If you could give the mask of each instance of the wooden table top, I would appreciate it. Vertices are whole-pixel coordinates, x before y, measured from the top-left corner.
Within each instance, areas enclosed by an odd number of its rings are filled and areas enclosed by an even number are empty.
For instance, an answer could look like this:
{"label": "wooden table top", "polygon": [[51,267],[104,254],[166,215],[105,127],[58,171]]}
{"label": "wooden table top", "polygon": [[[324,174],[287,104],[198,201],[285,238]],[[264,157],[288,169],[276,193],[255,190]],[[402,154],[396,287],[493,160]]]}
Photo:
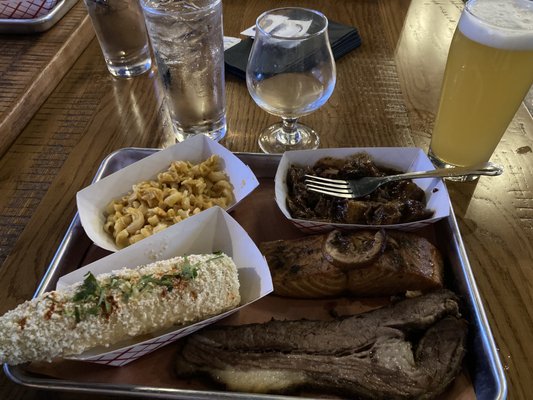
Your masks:
{"label": "wooden table top", "polygon": [[[65,17],[67,22],[76,20],[79,29],[71,29],[65,40],[75,40],[75,35],[83,35],[78,59],[57,44],[54,50],[65,57],[64,73],[50,73],[50,89],[28,99],[24,90],[16,95],[17,99],[26,97],[16,118],[7,110],[0,110],[0,127],[19,124],[16,134],[0,130],[0,148],[5,143],[6,149],[0,159],[0,221],[2,232],[0,240],[0,313],[32,297],[76,211],[75,196],[77,191],[89,184],[103,158],[114,150],[125,147],[164,147],[174,142],[155,72],[128,80],[115,79],[107,72],[98,44],[87,31],[83,11],[74,9]],[[358,27],[363,45],[337,62],[338,77],[336,89],[326,105],[302,120],[320,133],[323,147],[364,146],[415,146],[428,149],[448,47],[463,3],[457,0],[352,0],[326,1],[224,0],[224,26],[226,35],[238,36],[262,11],[284,5],[300,4],[323,11],[330,19]],[[483,177],[474,183],[447,183],[467,252],[507,376],[510,399],[527,399],[533,378],[533,239],[533,119],[527,109],[533,103],[531,95],[518,112],[491,160],[505,168],[504,176],[496,178]],[[228,75],[226,86],[229,133],[222,143],[231,150],[258,152],[257,138],[260,130],[276,120],[254,104],[242,80]],[[76,399],[105,397],[40,391],[16,385],[2,375],[0,379],[0,399]],[[32,43],[42,43],[44,36],[13,37],[0,35],[0,48],[11,40],[22,41],[24,49],[18,57],[32,51]],[[0,76],[0,89],[2,93],[19,78],[4,70]],[[24,110],[31,118],[20,119]]]}

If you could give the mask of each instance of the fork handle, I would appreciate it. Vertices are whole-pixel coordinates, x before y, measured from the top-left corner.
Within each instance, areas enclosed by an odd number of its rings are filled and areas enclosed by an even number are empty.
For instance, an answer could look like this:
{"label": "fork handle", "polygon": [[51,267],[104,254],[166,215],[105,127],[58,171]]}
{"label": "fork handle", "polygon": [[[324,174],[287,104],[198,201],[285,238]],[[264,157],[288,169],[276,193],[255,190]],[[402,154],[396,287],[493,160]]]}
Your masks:
{"label": "fork handle", "polygon": [[503,169],[495,164],[489,163],[483,163],[477,165],[465,167],[460,167],[444,168],[428,171],[419,171],[387,176],[387,181],[394,181],[404,179],[412,179],[428,177],[447,177],[470,176],[486,175],[489,176],[497,176],[503,174]]}

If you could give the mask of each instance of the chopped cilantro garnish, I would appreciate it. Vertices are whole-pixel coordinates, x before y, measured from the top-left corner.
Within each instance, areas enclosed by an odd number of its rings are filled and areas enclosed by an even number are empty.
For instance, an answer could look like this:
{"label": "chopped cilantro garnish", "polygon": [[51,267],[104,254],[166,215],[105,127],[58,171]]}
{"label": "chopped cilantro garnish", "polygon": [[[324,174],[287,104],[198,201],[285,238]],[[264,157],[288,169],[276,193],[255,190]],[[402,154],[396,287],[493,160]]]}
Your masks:
{"label": "chopped cilantro garnish", "polygon": [[78,306],[75,306],[74,310],[74,314],[76,323],[79,323],[81,320],[80,311]]}
{"label": "chopped cilantro garnish", "polygon": [[196,278],[198,273],[197,270],[196,266],[192,265],[187,261],[186,262],[182,267],[180,275],[185,279],[190,280]]}
{"label": "chopped cilantro garnish", "polygon": [[[198,275],[198,264],[192,264],[186,255],[184,261],[178,271],[155,278],[152,274],[142,275],[138,280],[118,277],[113,275],[108,281],[99,282],[93,274],[89,272],[84,276],[84,280],[73,297],[73,301],[76,303],[73,310],[73,315],[77,323],[84,319],[88,315],[102,315],[109,316],[113,310],[113,298],[112,289],[119,291],[126,303],[132,297],[149,288],[160,286],[165,287],[169,292],[173,290],[177,282],[181,279],[190,280],[195,279]],[[213,257],[204,261],[206,263],[215,260],[224,256],[221,250],[213,253]]]}
{"label": "chopped cilantro garnish", "polygon": [[[85,276],[83,282],[73,297],[73,301],[81,304],[75,306],[74,313],[75,319],[78,324],[86,315],[97,315],[101,312],[109,315],[112,310],[112,306],[107,299],[107,290],[100,284],[92,273],[88,272]],[[113,280],[111,280],[111,284],[113,284]]]}
{"label": "chopped cilantro garnish", "polygon": [[81,301],[85,301],[93,297],[98,297],[100,293],[101,289],[99,284],[94,275],[89,271],[85,276],[84,280],[77,293],[74,295],[73,300],[77,302]]}
{"label": "chopped cilantro garnish", "polygon": [[139,289],[141,291],[147,288],[150,283],[152,283],[157,284],[157,280],[150,275],[142,275],[138,283]]}
{"label": "chopped cilantro garnish", "polygon": [[161,278],[155,278],[151,275],[143,275],[139,281],[139,290],[141,291],[147,288],[151,284],[159,286],[165,286],[170,292],[173,288],[174,284],[173,286],[172,278],[175,278],[175,275],[167,275],[162,276]]}
{"label": "chopped cilantro garnish", "polygon": [[[187,256],[184,257],[185,261],[184,265],[182,267],[181,273],[180,275],[185,279],[191,280],[196,278],[198,274],[197,268],[197,264],[194,264],[194,265],[190,263]],[[223,257],[223,253],[221,252],[214,252],[215,256],[203,262],[205,262],[206,263]]]}

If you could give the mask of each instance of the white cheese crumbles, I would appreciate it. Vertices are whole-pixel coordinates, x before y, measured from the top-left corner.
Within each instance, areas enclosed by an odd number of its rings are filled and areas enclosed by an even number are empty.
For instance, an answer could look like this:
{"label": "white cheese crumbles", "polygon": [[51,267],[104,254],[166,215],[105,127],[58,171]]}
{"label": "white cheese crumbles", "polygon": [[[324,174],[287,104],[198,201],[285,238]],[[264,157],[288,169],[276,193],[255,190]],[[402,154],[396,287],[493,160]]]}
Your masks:
{"label": "white cheese crumbles", "polygon": [[133,337],[173,326],[197,322],[236,307],[240,302],[238,272],[233,260],[225,254],[206,254],[177,257],[132,269],[122,269],[94,277],[88,272],[83,282],[56,291],[48,292],[22,304],[0,317],[0,363],[17,364],[32,361],[51,361],[55,358],[79,354],[97,346],[108,346]]}

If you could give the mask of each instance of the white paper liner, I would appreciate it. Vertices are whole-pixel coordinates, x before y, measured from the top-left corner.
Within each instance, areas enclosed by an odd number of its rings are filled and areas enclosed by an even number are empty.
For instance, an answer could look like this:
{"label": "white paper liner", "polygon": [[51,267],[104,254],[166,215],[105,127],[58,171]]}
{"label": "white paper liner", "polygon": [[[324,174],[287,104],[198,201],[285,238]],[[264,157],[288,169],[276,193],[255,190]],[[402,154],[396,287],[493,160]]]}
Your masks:
{"label": "white paper liner", "polygon": [[427,202],[426,207],[434,212],[430,218],[413,222],[388,225],[371,225],[330,223],[292,218],[286,204],[287,194],[286,176],[290,165],[295,164],[303,166],[312,166],[321,158],[326,157],[345,158],[354,154],[364,152],[368,153],[375,163],[379,166],[391,168],[405,172],[431,170],[435,168],[424,152],[419,148],[377,147],[368,147],[366,148],[333,148],[313,150],[302,150],[285,152],[281,159],[275,178],[275,193],[277,205],[285,216],[296,226],[303,231],[309,233],[316,233],[336,229],[386,228],[408,231],[415,230],[449,216],[450,210],[449,194],[441,178],[424,178],[413,180],[425,193]]}
{"label": "white paper liner", "polygon": [[232,153],[223,146],[203,135],[196,135],[182,142],[165,149],[132,164],[90,185],[77,193],[77,206],[81,223],[89,238],[98,246],[110,251],[115,251],[119,250],[112,237],[103,228],[105,222],[104,211],[108,203],[112,200],[120,197],[132,190],[132,185],[146,180],[155,179],[158,173],[167,169],[172,161],[180,160],[189,161],[196,164],[205,160],[213,154],[219,155],[223,161],[223,168],[227,174],[234,188],[235,203],[230,206],[227,211],[231,210],[244,198],[257,187],[258,181],[251,169]]}
{"label": "white paper liner", "polygon": [[241,306],[219,315],[185,327],[169,329],[153,333],[149,339],[145,336],[107,348],[98,348],[70,358],[108,365],[121,366],[212,323],[239,310],[273,291],[272,279],[265,259],[245,230],[227,213],[219,207],[214,207],[187,219],[141,241],[59,278],[57,288],[83,281],[84,275],[89,271],[96,275],[124,268],[133,268],[160,260],[191,254],[204,254],[221,251],[232,257],[238,269],[240,286]]}

